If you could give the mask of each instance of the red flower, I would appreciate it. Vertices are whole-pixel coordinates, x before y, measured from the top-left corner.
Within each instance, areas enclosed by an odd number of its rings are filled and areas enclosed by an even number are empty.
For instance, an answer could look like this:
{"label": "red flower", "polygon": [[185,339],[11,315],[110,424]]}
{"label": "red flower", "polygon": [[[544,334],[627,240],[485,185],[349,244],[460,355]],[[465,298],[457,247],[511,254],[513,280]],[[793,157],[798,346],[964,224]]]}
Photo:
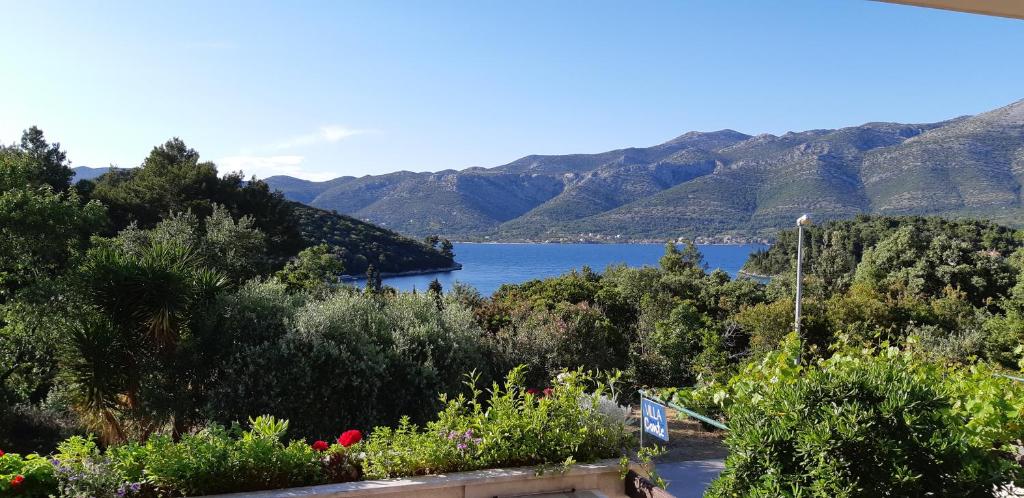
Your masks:
{"label": "red flower", "polygon": [[546,397],[548,397],[552,395],[553,393],[553,388],[549,387],[543,390],[543,395]]}
{"label": "red flower", "polygon": [[2,450],[0,450],[0,457],[3,457],[5,454],[6,453]]}
{"label": "red flower", "polygon": [[321,452],[325,451],[329,449],[329,445],[326,441],[318,440],[311,444],[311,447],[314,451]]}
{"label": "red flower", "polygon": [[349,447],[356,443],[358,443],[362,438],[361,432],[357,430],[348,430],[341,434],[338,439],[337,442],[344,447]]}
{"label": "red flower", "polygon": [[527,390],[526,388],[526,393],[536,396],[537,396],[541,393],[540,392],[538,389],[534,388],[528,388]]}
{"label": "red flower", "polygon": [[10,484],[13,488],[17,488],[21,486],[24,480],[24,476],[19,474],[10,480]]}

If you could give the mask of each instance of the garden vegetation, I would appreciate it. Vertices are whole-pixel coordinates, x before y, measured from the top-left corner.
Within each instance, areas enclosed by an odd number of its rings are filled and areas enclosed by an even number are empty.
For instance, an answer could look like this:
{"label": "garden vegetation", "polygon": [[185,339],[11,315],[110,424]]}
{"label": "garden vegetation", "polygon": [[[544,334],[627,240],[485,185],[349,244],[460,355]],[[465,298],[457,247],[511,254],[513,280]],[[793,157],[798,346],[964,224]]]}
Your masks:
{"label": "garden vegetation", "polygon": [[[1022,477],[1015,455],[1024,436],[1024,385],[1003,376],[1020,372],[1024,320],[1024,240],[1020,232],[986,222],[929,218],[863,218],[811,228],[802,338],[792,338],[794,243],[790,231],[748,264],[750,272],[774,275],[768,283],[707,271],[695,246],[668,244],[658,267],[582,269],[554,278],[504,286],[490,297],[463,286],[402,294],[380,284],[379,270],[367,264],[370,281],[363,289],[341,284],[337,277],[352,259],[304,235],[280,197],[259,183],[223,176],[176,140],[155,149],[138,172],[114,172],[96,182],[72,185],[62,150],[31,129],[20,145],[0,149],[0,450],[0,492],[39,496],[171,496],[213,493],[511,465],[553,464],[619,456],[626,447],[622,405],[641,387],[687,387],[667,394],[729,422],[727,469],[710,490],[718,496],[773,495],[838,496],[981,495]],[[582,373],[619,371],[621,377]]]}

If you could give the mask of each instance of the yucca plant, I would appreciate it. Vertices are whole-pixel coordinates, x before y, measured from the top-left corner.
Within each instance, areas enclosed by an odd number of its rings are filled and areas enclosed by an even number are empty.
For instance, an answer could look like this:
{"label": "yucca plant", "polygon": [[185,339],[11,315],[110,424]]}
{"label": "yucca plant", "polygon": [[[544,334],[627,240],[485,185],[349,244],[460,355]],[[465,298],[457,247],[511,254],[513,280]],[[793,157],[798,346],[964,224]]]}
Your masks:
{"label": "yucca plant", "polygon": [[76,327],[69,332],[63,365],[66,379],[76,395],[76,407],[88,424],[110,442],[145,436],[170,422],[175,435],[182,433],[195,418],[197,394],[202,391],[211,363],[203,346],[208,329],[195,326],[206,313],[213,299],[226,282],[222,275],[204,268],[189,246],[156,242],[129,250],[114,243],[102,243],[89,252],[79,274],[77,287],[85,306]]}

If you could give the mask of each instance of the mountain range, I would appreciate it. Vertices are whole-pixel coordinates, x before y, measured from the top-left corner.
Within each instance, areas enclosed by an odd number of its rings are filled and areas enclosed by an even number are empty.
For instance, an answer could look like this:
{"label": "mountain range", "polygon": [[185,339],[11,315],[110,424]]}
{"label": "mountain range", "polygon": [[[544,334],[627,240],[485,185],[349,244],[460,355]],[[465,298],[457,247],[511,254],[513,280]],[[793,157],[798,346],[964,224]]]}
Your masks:
{"label": "mountain range", "polygon": [[113,168],[109,167],[99,167],[77,166],[72,168],[73,174],[73,181],[76,182],[82,180],[93,180],[108,172]]}
{"label": "mountain range", "polygon": [[845,219],[859,214],[973,216],[1018,226],[1024,221],[1020,191],[1024,180],[1024,100],[988,112],[927,124],[874,122],[852,127],[750,136],[733,130],[690,132],[653,147],[620,149],[596,154],[531,155],[498,167],[416,173],[408,171],[314,182],[282,175],[265,179],[289,199],[327,210],[336,211],[410,235],[436,234],[462,240],[629,240],[707,237],[729,240],[764,237],[790,225],[805,212],[820,220]]}

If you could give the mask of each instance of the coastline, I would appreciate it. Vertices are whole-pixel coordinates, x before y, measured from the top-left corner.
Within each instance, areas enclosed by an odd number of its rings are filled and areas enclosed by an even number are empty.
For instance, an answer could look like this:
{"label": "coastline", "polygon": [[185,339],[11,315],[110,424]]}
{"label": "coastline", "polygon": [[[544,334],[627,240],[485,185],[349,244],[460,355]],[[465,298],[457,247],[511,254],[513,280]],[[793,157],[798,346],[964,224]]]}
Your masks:
{"label": "coastline", "polygon": [[[601,240],[584,240],[586,241],[565,240],[521,241],[523,240],[503,241],[458,240],[452,240],[452,242],[457,244],[504,245],[528,245],[541,244],[564,245],[583,245],[587,244],[604,245],[622,245],[639,244],[662,245],[673,241],[665,240],[635,239],[637,240],[617,240],[613,241]],[[707,241],[697,240],[694,245],[703,246],[734,246],[755,245],[770,246],[771,242],[766,239],[752,239],[745,241],[711,242]],[[683,242],[676,240],[677,245]]]}
{"label": "coastline", "polygon": [[[380,274],[381,278],[385,278],[405,276],[424,275],[439,273],[445,273],[462,269],[463,265],[460,263],[456,263],[453,265],[448,267],[414,270],[410,270],[399,272],[381,272]],[[340,277],[342,281],[357,281],[366,280],[366,275],[341,275]]]}
{"label": "coastline", "polygon": [[737,271],[737,277],[743,276],[748,278],[769,280],[773,278],[773,275],[768,275],[751,272],[741,268],[741,269]]}

